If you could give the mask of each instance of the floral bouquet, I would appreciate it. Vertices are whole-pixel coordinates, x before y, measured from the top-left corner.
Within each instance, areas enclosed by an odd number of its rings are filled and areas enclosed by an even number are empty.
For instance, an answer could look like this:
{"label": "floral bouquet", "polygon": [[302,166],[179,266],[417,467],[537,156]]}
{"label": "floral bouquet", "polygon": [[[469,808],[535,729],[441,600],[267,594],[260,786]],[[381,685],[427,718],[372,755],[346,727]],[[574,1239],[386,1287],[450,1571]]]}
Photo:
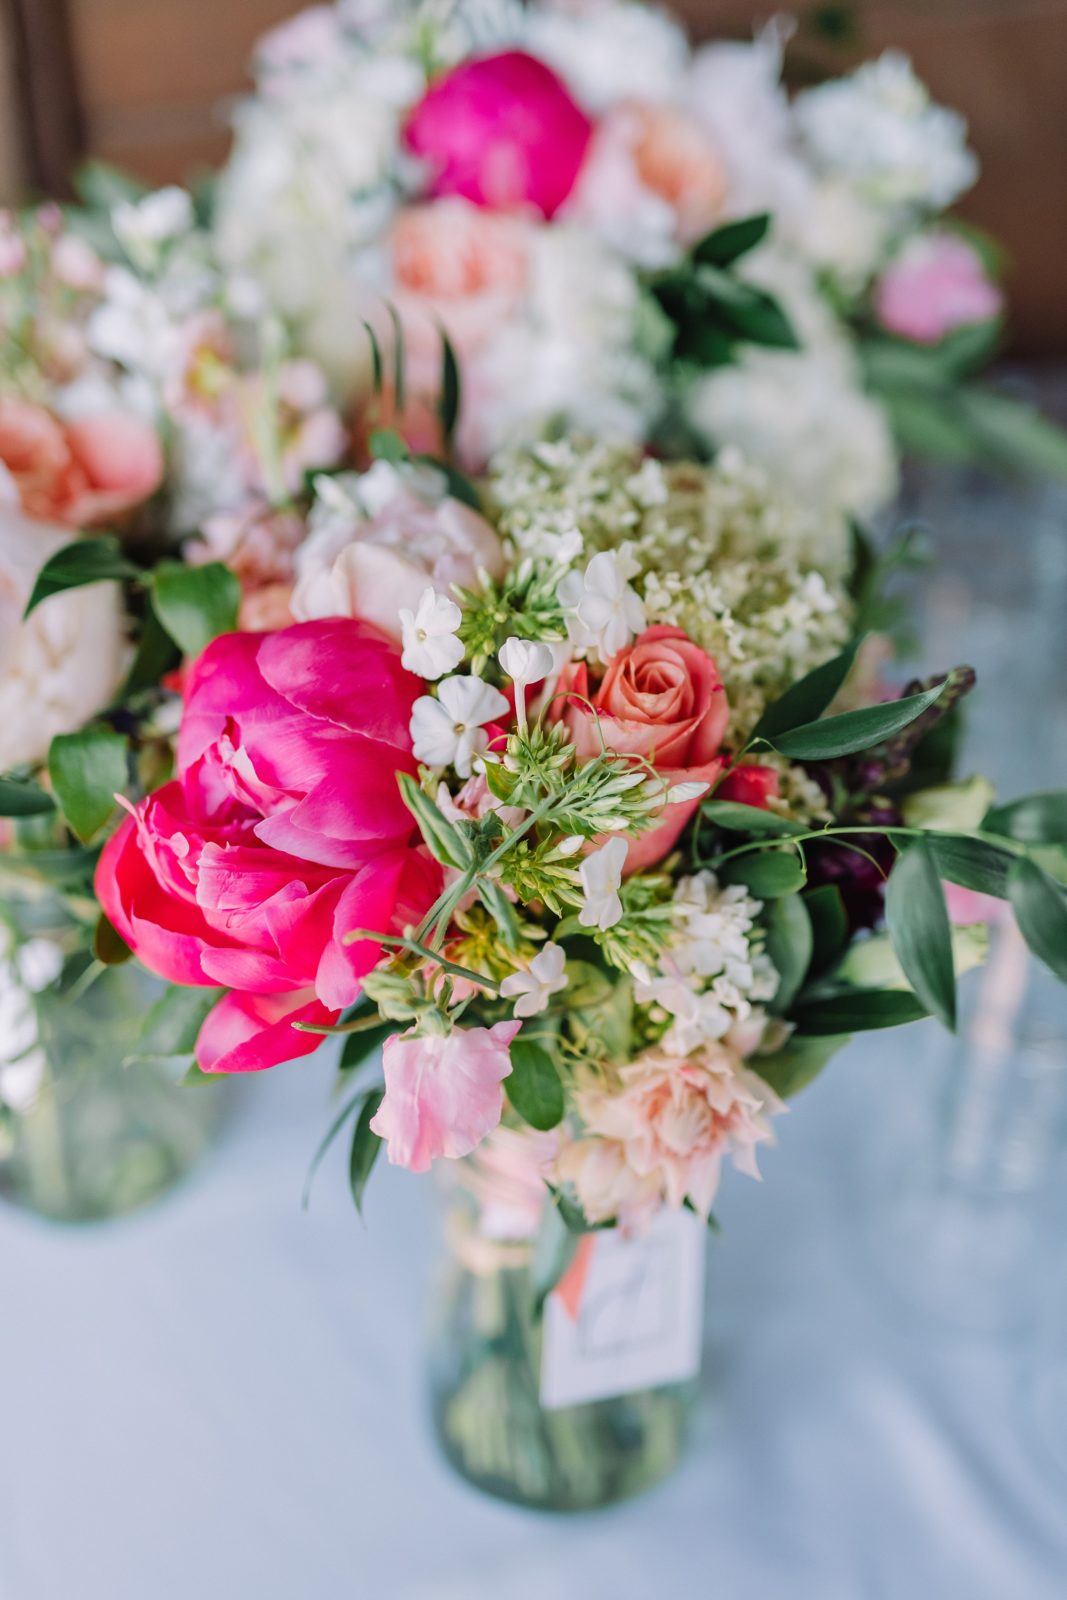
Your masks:
{"label": "floral bouquet", "polygon": [[[215,227],[223,260],[256,279],[305,352],[321,363],[358,426],[398,425],[415,449],[440,450],[439,347],[444,329],[464,370],[464,400],[456,441],[465,466],[479,471],[496,449],[562,425],[704,456],[733,443],[811,507],[864,516],[887,504],[896,485],[898,449],[1064,474],[1067,446],[1057,429],[1005,395],[972,382],[1000,344],[1003,303],[993,245],[944,215],[978,175],[961,116],[936,105],[898,52],[790,96],[781,82],[790,29],[776,22],[748,42],[716,41],[694,51],[669,15],[630,0],[459,0],[453,4],[343,0],[304,11],[261,41],[255,60],[257,94],[237,107],[235,149],[218,183]],[[381,351],[404,347],[406,381],[375,386]]]}
{"label": "floral bouquet", "polygon": [[[340,1039],[342,1074],[354,1083],[328,1137],[350,1126],[352,1191],[359,1203],[381,1149],[399,1167],[454,1173],[461,1198],[450,1233],[457,1260],[437,1389],[441,1436],[461,1469],[493,1491],[542,1504],[592,1504],[646,1483],[673,1461],[685,1406],[662,1372],[626,1393],[576,1387],[557,1365],[570,1314],[603,1301],[604,1239],[668,1249],[667,1222],[710,1223],[724,1161],[751,1174],[784,1104],[852,1034],[932,1015],[954,1024],[957,974],[981,958],[987,897],[1009,899],[1034,953],[1067,979],[1067,799],[1047,794],[996,807],[984,782],[948,783],[947,736],[973,675],[964,667],[893,693],[865,639],[882,618],[877,560],[820,552],[819,524],[728,451],[714,467],[661,463],[632,448],[564,439],[505,454],[481,485],[409,456],[396,435],[379,435],[369,471],[320,477],[286,626],[232,632],[232,577],[221,564],[189,569],[174,637],[195,641],[178,676],[128,694],[78,733],[55,739],[43,778],[25,764],[0,789],[19,834],[12,860],[33,870],[38,828],[69,844],[69,871],[91,916],[88,873],[96,879],[96,969],[135,956],[168,984],[133,1055],[193,1058],[195,1079],[270,1068]],[[66,588],[116,576],[65,565],[60,551],[36,579],[30,620]],[[158,579],[130,566],[127,592],[158,598]],[[552,1348],[554,1390],[537,1387]]]}

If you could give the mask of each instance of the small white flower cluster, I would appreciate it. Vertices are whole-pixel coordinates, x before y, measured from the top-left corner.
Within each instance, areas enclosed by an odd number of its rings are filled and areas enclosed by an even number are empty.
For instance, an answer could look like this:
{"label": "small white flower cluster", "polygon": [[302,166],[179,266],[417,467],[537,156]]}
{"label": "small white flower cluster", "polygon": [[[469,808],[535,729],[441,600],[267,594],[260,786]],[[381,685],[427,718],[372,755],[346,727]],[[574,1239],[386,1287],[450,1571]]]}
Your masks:
{"label": "small white flower cluster", "polygon": [[653,1019],[671,1019],[662,1041],[666,1049],[686,1056],[710,1041],[726,1039],[741,1044],[746,1055],[761,1041],[767,1020],[760,1006],[774,998],[779,977],[764,949],[757,919],[763,906],[741,886],[720,886],[713,873],[703,871],[679,881],[674,896],[675,933],[655,972],[639,962],[634,968],[637,1003],[650,1007]]}

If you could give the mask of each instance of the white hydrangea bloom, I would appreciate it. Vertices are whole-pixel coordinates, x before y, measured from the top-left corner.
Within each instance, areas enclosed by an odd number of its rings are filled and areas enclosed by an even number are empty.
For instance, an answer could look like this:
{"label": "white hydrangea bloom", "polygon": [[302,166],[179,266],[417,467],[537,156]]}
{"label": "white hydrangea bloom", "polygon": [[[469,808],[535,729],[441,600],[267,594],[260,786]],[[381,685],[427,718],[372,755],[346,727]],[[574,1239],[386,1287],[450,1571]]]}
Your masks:
{"label": "white hydrangea bloom", "polygon": [[957,113],[934,103],[904,54],[890,50],[850,75],[803,92],[795,99],[794,114],[799,134],[812,159],[823,172],[847,178],[873,200],[883,205],[943,209],[974,183],[978,170],[976,159],[967,146],[966,121]]}
{"label": "white hydrangea bloom", "polygon": [[625,98],[673,101],[687,66],[689,47],[683,28],[663,10],[626,0],[589,0],[580,6],[534,4],[527,7],[524,34],[525,47],[555,68],[584,107],[595,113]]}

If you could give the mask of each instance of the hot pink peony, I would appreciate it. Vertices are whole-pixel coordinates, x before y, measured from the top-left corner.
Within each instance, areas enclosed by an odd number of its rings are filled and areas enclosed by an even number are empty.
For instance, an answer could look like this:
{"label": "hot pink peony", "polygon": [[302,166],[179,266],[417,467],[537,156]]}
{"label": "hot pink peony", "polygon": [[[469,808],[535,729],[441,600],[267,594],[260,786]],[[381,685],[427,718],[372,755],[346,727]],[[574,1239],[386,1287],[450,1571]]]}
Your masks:
{"label": "hot pink peony", "polygon": [[233,634],[214,641],[193,666],[186,687],[175,779],[144,800],[104,848],[97,874],[97,892],[109,918],[147,967],[174,982],[231,989],[210,1014],[198,1040],[197,1058],[204,1071],[255,1071],[312,1051],[320,1038],[293,1031],[293,1021],[331,1022],[358,997],[362,979],[382,954],[372,938],[345,945],[344,935],[360,927],[388,933],[420,918],[440,890],[440,869],[413,842],[415,828],[395,783],[398,771],[415,772],[407,724],[423,684],[401,667],[397,649],[366,624],[343,619],[302,624],[269,635]]}
{"label": "hot pink peony", "polygon": [[[556,702],[581,759],[591,760],[605,747],[620,754],[646,757],[668,784],[688,781],[714,783],[722,768],[721,746],[729,716],[727,698],[716,663],[680,629],[658,624],[646,630],[628,647],[615,655],[598,690],[591,690],[584,663],[568,669],[560,678],[559,691],[571,691],[569,698]],[[667,806],[658,825],[630,842],[626,873],[647,869],[668,854],[700,801],[696,798]]]}
{"label": "hot pink peony", "polygon": [[594,126],[550,67],[525,52],[513,50],[464,62],[435,83],[410,115],[406,131],[408,146],[432,168],[431,192],[436,195],[458,195],[490,210],[514,210],[529,206],[551,218],[573,190]]}
{"label": "hot pink peony", "polygon": [[886,270],[875,288],[875,306],[880,322],[890,332],[920,344],[935,344],[955,329],[991,319],[1002,310],[1001,292],[988,276],[978,252],[960,236],[949,232],[934,232],[915,238]]}
{"label": "hot pink peony", "polygon": [[22,508],[30,517],[74,527],[90,526],[116,516],[152,496],[163,478],[163,454],[155,429],[132,413],[112,412],[88,415],[75,421],[63,421],[43,407],[19,398],[0,398],[0,465],[12,479]]}
{"label": "hot pink peony", "polygon": [[385,1097],[370,1127],[386,1141],[389,1162],[422,1173],[439,1157],[455,1159],[469,1154],[499,1124],[503,1107],[502,1081],[511,1073],[510,1046],[522,1023],[513,1020],[487,1028],[457,1029],[446,1035],[396,1035],[385,1042],[384,1055]]}

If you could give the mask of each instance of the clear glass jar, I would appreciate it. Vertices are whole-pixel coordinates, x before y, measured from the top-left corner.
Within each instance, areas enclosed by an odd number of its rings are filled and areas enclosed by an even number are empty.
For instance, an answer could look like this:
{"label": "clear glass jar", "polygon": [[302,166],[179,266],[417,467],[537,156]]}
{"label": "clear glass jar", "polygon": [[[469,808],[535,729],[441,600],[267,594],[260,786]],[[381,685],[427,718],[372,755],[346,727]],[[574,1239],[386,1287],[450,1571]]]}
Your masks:
{"label": "clear glass jar", "polygon": [[4,909],[8,914],[0,925],[0,1196],[44,1216],[68,1222],[102,1220],[143,1206],[171,1187],[201,1155],[215,1130],[222,1104],[215,1086],[183,1086],[184,1063],[162,1060],[128,1062],[148,1010],[166,987],[133,962],[98,971],[84,957],[84,981],[70,980],[71,966],[77,971],[79,931],[55,918],[28,929],[23,915],[16,938],[11,906]]}
{"label": "clear glass jar", "polygon": [[[492,1193],[487,1195],[485,1173],[473,1160],[451,1164],[445,1214],[446,1258],[437,1291],[430,1360],[433,1418],[445,1455],[459,1474],[489,1495],[547,1511],[585,1511],[613,1503],[648,1489],[674,1469],[683,1450],[696,1384],[671,1385],[550,1410],[541,1401],[542,1316],[532,1267],[543,1186],[517,1204],[494,1174]],[[502,1129],[496,1138],[529,1139]]]}

